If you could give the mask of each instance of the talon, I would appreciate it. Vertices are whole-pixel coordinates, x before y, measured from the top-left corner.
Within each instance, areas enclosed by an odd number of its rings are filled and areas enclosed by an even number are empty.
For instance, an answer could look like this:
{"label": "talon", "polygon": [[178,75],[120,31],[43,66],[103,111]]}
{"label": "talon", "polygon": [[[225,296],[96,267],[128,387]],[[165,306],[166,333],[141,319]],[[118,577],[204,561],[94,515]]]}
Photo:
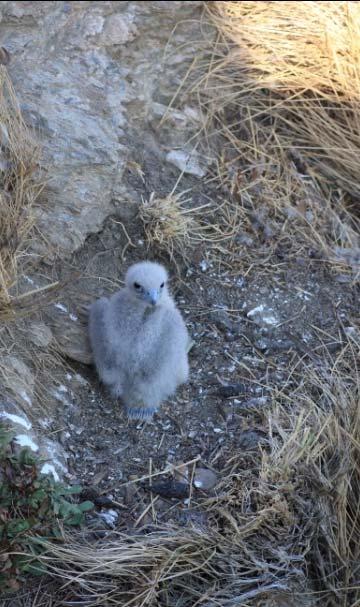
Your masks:
{"label": "talon", "polygon": [[126,413],[129,419],[148,420],[152,418],[154,414],[157,410],[156,408],[143,408],[140,407],[136,408],[126,408]]}

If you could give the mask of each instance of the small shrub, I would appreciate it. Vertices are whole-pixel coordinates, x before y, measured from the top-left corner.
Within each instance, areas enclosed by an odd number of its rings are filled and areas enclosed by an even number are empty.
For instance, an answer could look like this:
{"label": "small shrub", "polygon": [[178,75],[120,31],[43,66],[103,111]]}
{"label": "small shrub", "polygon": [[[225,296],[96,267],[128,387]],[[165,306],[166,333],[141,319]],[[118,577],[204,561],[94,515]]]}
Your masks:
{"label": "small shrub", "polygon": [[83,523],[85,512],[93,508],[93,504],[88,501],[77,503],[72,500],[72,496],[77,495],[82,491],[80,486],[67,487],[39,473],[40,458],[26,448],[20,450],[13,442],[14,434],[0,425],[0,588],[4,591],[13,591],[19,588],[26,573],[38,575],[44,573],[46,567],[38,562],[37,557],[43,550],[42,543],[44,539],[56,541],[62,539],[62,525],[79,525]]}

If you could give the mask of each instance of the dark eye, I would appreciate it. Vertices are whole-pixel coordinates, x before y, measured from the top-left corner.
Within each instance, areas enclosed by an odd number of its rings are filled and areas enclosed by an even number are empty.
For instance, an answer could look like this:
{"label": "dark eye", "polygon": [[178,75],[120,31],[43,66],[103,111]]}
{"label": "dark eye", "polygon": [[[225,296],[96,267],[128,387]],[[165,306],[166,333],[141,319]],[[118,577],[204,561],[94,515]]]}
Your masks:
{"label": "dark eye", "polygon": [[141,289],[141,285],[136,282],[134,282],[134,285],[133,285],[136,290],[140,290]]}
{"label": "dark eye", "polygon": [[164,288],[164,281],[160,286],[160,288]]}

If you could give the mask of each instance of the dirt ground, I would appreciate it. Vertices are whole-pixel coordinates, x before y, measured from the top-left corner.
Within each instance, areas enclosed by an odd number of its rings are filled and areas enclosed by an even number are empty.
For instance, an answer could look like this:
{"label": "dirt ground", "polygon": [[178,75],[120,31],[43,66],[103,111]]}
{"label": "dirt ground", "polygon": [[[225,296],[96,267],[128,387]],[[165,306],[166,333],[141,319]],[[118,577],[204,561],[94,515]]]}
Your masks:
{"label": "dirt ground", "polygon": [[[194,344],[190,354],[191,375],[188,384],[179,390],[174,398],[164,404],[151,422],[128,421],[123,414],[120,402],[115,402],[100,384],[92,366],[73,364],[59,386],[59,406],[48,430],[56,434],[67,453],[71,482],[78,481],[85,487],[84,494],[96,501],[98,513],[105,513],[105,524],[119,528],[135,525],[151,500],[145,482],[126,485],[128,481],[196,459],[196,465],[213,469],[220,478],[222,469],[235,449],[256,450],[267,442],[270,430],[267,413],[280,391],[296,389],[297,375],[288,375],[296,362],[300,373],[303,364],[321,365],[326,355],[340,349],[346,333],[356,318],[356,291],[347,275],[330,267],[310,252],[306,256],[288,259],[283,253],[274,254],[264,263],[250,267],[224,259],[220,265],[206,246],[193,251],[187,263],[179,261],[177,269],[161,251],[147,251],[143,227],[137,219],[121,221],[115,212],[99,234],[91,236],[67,266],[53,267],[54,278],[67,278],[75,269],[81,276],[68,289],[61,300],[73,314],[80,317],[79,308],[85,303],[119,288],[126,268],[133,262],[147,258],[162,261],[171,271],[171,289],[184,316]],[[129,172],[128,177],[139,199],[148,197],[152,191],[166,195],[178,176],[172,169],[141,159],[145,177],[141,179]],[[203,181],[185,176],[180,184],[184,189],[191,188],[192,202],[195,206],[211,199],[215,212],[222,194],[212,191]],[[155,519],[160,521],[174,513],[171,491],[165,487],[155,509],[141,519],[142,523]],[[185,500],[177,500],[179,516]],[[120,516],[107,517],[109,510]]]}

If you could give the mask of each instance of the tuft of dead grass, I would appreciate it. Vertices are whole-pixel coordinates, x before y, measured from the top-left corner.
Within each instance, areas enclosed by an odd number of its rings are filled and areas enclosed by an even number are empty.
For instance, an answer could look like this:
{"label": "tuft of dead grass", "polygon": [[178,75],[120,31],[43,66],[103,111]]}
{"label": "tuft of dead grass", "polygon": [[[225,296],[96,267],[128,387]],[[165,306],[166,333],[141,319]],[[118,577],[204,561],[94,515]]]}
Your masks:
{"label": "tuft of dead grass", "polygon": [[[215,169],[213,179],[243,210],[244,222],[240,226],[252,240],[285,252],[298,255],[311,248],[335,262],[358,270],[359,232],[358,204],[360,176],[357,159],[360,147],[360,35],[360,5],[356,2],[241,2],[210,2],[204,6],[208,19],[216,29],[217,40],[191,75],[186,94],[195,95],[199,102],[203,118],[201,137],[214,155]],[[229,248],[248,254],[240,238]]]}
{"label": "tuft of dead grass", "polygon": [[34,222],[33,207],[41,191],[42,187],[35,175],[38,169],[40,157],[39,147],[24,122],[12,84],[5,68],[0,66],[0,179],[1,183],[0,206],[0,312],[5,313],[11,310],[11,296],[10,292],[16,281],[17,271],[20,259],[25,255],[29,234]]}
{"label": "tuft of dead grass", "polygon": [[[21,405],[25,404],[19,393],[34,389],[32,384],[36,379],[36,388],[34,393],[41,404],[45,405],[49,398],[44,385],[56,368],[61,368],[62,362],[53,345],[46,351],[34,345],[31,334],[24,324],[23,319],[39,312],[40,308],[49,304],[64,284],[54,283],[24,292],[19,287],[19,278],[32,263],[34,257],[29,251],[30,239],[34,236],[35,208],[44,184],[40,177],[40,167],[41,153],[40,148],[33,134],[24,122],[16,95],[9,76],[5,67],[0,66],[0,321],[1,325],[0,338],[0,386],[4,399],[7,392]],[[9,357],[13,357],[18,367],[18,372],[12,371],[7,362]]]}
{"label": "tuft of dead grass", "polygon": [[153,192],[148,201],[143,201],[139,211],[139,217],[143,225],[146,241],[149,249],[158,249],[166,253],[175,264],[177,256],[187,261],[196,246],[208,243],[215,244],[221,240],[217,231],[217,226],[206,219],[210,211],[211,203],[193,207],[191,196],[187,196],[188,191],[177,193],[173,191],[165,197],[159,197]]}

